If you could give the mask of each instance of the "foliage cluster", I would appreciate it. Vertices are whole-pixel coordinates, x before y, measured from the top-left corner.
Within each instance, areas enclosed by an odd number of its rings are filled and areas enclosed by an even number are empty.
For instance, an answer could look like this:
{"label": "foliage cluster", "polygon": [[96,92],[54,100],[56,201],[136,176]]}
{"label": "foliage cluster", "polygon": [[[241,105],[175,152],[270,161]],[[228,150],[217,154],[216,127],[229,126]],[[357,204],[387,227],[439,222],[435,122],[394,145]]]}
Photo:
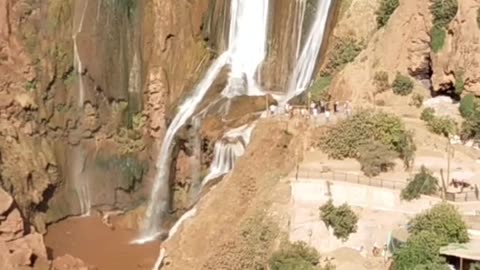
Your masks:
{"label": "foliage cluster", "polygon": [[418,199],[422,194],[429,195],[435,194],[438,188],[438,179],[433,176],[432,172],[427,169],[426,167],[422,166],[419,173],[415,174],[413,179],[409,180],[408,184],[402,191],[400,195],[402,199],[409,201],[414,199]]}
{"label": "foliage cluster", "polygon": [[386,25],[390,17],[398,6],[400,5],[399,0],[382,0],[379,8],[376,12],[376,15],[377,27],[380,28]]}
{"label": "foliage cluster", "polygon": [[280,250],[273,253],[269,260],[269,265],[271,270],[314,270],[319,263],[320,256],[318,252],[313,248],[308,246],[305,242],[298,241],[294,243],[289,243],[283,244]]}
{"label": "foliage cluster", "polygon": [[405,245],[400,248],[394,255],[394,265],[396,270],[425,269],[448,269],[443,258],[439,256],[439,251],[440,247],[452,243],[464,243],[469,240],[468,236],[467,227],[460,214],[455,207],[447,203],[441,203],[413,218],[409,223],[409,230],[410,236]]}
{"label": "foliage cluster", "polygon": [[320,148],[331,157],[336,159],[353,158],[367,158],[371,157],[375,160],[375,156],[382,152],[385,148],[376,147],[379,153],[368,155],[362,154],[360,150],[367,150],[364,145],[373,143],[382,144],[387,148],[395,152],[397,157],[402,158],[407,169],[411,164],[414,158],[414,153],[416,149],[413,139],[413,134],[409,131],[407,131],[401,119],[395,115],[383,112],[375,112],[371,110],[362,110],[347,119],[340,122],[325,133],[320,140]]}
{"label": "foliage cluster", "polygon": [[463,72],[458,72],[456,75],[455,82],[455,86],[454,84],[455,90],[455,94],[459,95],[460,96],[464,90],[465,84],[465,82],[463,76]]}
{"label": "foliage cluster", "polygon": [[461,134],[464,139],[472,139],[470,138],[478,139],[480,136],[480,100],[476,97],[472,95],[466,95],[461,100],[459,109],[462,116],[465,120],[462,125]]}
{"label": "foliage cluster", "polygon": [[323,77],[329,76],[333,74],[337,71],[341,69],[348,63],[352,62],[363,49],[361,44],[356,40],[350,37],[349,38],[339,39],[334,42],[334,46],[331,54],[329,55],[326,66],[321,73]]}
{"label": "foliage cluster", "polygon": [[311,97],[313,101],[318,101],[322,100],[324,101],[328,100],[328,89],[330,85],[332,80],[332,76],[323,76],[325,77],[321,77],[315,81],[309,89],[308,91],[311,93]]}
{"label": "foliage cluster", "polygon": [[422,112],[421,116],[421,120],[425,121],[426,124],[429,130],[434,133],[440,135],[447,137],[450,135],[457,133],[457,123],[451,118],[447,116],[436,116],[433,108],[425,108]]}
{"label": "foliage cluster", "polygon": [[396,77],[392,84],[392,88],[394,93],[398,95],[405,96],[409,95],[413,90],[414,85],[412,80],[407,76],[397,73]]}
{"label": "foliage cluster", "polygon": [[367,177],[371,177],[376,176],[383,172],[386,172],[394,168],[395,165],[394,160],[397,156],[396,152],[394,151],[384,144],[377,141],[368,141],[364,144],[359,146],[359,153],[358,160],[361,165],[361,169]]}
{"label": "foliage cluster", "polygon": [[335,236],[343,241],[346,241],[351,233],[355,233],[357,231],[357,227],[358,217],[353,211],[347,203],[343,204],[337,207],[334,206],[332,200],[330,200],[320,207],[320,218],[325,224],[328,228],[333,228],[333,232]]}
{"label": "foliage cluster", "polygon": [[414,93],[411,98],[409,105],[414,106],[418,108],[420,108],[422,105],[424,100],[424,96],[420,94],[416,93]]}
{"label": "foliage cluster", "polygon": [[374,75],[374,79],[375,93],[382,93],[389,89],[390,88],[389,79],[388,73],[385,71],[377,71]]}
{"label": "foliage cluster", "polygon": [[447,26],[455,16],[458,9],[458,5],[457,0],[434,0],[430,8],[433,15],[433,26],[431,32],[431,37],[432,49],[435,53],[440,51],[443,47],[445,41],[446,33],[445,29]]}

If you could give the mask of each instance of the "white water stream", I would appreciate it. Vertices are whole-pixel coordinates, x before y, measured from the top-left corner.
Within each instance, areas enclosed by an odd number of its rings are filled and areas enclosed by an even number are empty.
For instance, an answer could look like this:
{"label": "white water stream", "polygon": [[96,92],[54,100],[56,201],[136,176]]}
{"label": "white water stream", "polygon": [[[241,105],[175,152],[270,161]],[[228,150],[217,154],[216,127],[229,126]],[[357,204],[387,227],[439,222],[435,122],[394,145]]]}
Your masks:
{"label": "white water stream", "polygon": [[[312,25],[301,53],[298,59],[288,84],[287,94],[280,99],[282,103],[288,102],[292,98],[304,92],[310,85],[313,75],[326,30],[329,13],[332,5],[332,0],[318,0],[316,16],[313,25]],[[279,107],[283,109],[283,106]]]}
{"label": "white water stream", "polygon": [[[73,174],[71,175],[79,201],[82,215],[90,215],[91,204],[90,193],[88,178],[85,178],[83,172],[83,164],[85,160],[84,154],[78,146],[72,149],[72,168]],[[82,76],[83,68],[77,42],[77,35],[82,32],[84,20],[88,5],[88,1],[83,2],[83,7],[79,23],[77,29],[74,29],[72,37],[74,49],[74,67],[78,83],[78,100],[77,105],[82,111],[85,101],[85,90]]]}
{"label": "white water stream", "polygon": [[145,218],[141,238],[135,243],[143,243],[153,240],[160,234],[159,229],[163,216],[168,208],[169,194],[170,156],[172,149],[172,142],[177,132],[193,114],[197,106],[202,100],[220,71],[226,64],[230,64],[231,68],[228,85],[223,92],[223,96],[232,97],[239,95],[261,95],[262,93],[255,80],[258,67],[264,59],[266,52],[267,24],[269,0],[231,0],[231,17],[228,49],[214,61],[205,76],[195,88],[192,95],[183,102],[168,129],[162,143],[156,166],[157,172]]}

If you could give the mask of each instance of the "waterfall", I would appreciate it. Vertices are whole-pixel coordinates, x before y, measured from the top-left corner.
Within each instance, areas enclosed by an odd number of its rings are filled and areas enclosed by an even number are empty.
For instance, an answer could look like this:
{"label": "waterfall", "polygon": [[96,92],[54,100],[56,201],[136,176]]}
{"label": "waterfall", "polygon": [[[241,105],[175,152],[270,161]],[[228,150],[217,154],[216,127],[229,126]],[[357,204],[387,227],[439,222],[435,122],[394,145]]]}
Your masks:
{"label": "waterfall", "polygon": [[287,102],[292,98],[300,94],[305,91],[311,82],[317,61],[317,59],[322,43],[326,29],[330,8],[331,8],[332,0],[318,0],[316,15],[314,22],[311,28],[301,53],[298,59],[288,84],[287,94],[281,98],[282,102]]}
{"label": "waterfall", "polygon": [[[75,147],[72,151],[72,166],[73,174],[71,175],[80,204],[81,214],[89,216],[91,207],[90,193],[88,179],[82,177],[84,160],[85,158],[83,153],[79,147]],[[78,99],[77,106],[82,110],[85,100],[85,91],[82,77],[83,67],[77,44],[77,35],[82,32],[85,15],[88,5],[88,1],[83,1],[84,4],[79,23],[77,29],[74,29],[72,37],[73,41],[74,61],[74,67],[78,82]]]}
{"label": "waterfall", "polygon": [[169,189],[168,185],[169,179],[169,175],[170,157],[172,149],[172,142],[177,132],[193,114],[197,106],[202,100],[212,83],[228,60],[228,53],[224,53],[215,60],[206,73],[206,75],[194,89],[193,94],[188,98],[178,107],[178,111],[167,131],[163,140],[156,166],[157,172],[155,178],[155,182],[152,190],[151,197],[147,210],[143,234],[146,242],[154,239],[158,236],[158,227],[162,217],[163,213],[167,210],[169,198]]}
{"label": "waterfall", "polygon": [[235,129],[233,129],[226,133],[220,141],[216,142],[214,150],[214,158],[210,168],[209,174],[205,178],[202,183],[202,187],[206,185],[210,181],[227,173],[232,169],[237,159],[244,154],[246,147],[250,141],[252,131],[256,123],[253,123],[249,125],[245,125]]}
{"label": "waterfall", "polygon": [[222,94],[228,97],[233,97],[239,95],[261,95],[262,93],[255,80],[255,75],[259,66],[265,57],[266,51],[267,23],[269,0],[232,0],[229,40],[229,48],[212,63],[205,76],[195,88],[192,95],[183,102],[168,129],[162,143],[156,166],[157,171],[147,210],[141,239],[135,242],[144,243],[155,239],[159,234],[159,228],[163,216],[168,208],[169,194],[170,157],[172,149],[172,142],[177,132],[186,122],[190,118],[225,64],[230,64],[231,68],[228,85]]}
{"label": "waterfall", "polygon": [[242,95],[255,96],[264,95],[263,91],[259,87],[255,79],[259,65],[262,63],[266,55],[267,47],[267,31],[269,4],[269,0],[232,0],[230,14],[231,15],[228,50],[230,54],[230,60],[231,72],[230,72],[227,86],[222,94],[229,98]]}

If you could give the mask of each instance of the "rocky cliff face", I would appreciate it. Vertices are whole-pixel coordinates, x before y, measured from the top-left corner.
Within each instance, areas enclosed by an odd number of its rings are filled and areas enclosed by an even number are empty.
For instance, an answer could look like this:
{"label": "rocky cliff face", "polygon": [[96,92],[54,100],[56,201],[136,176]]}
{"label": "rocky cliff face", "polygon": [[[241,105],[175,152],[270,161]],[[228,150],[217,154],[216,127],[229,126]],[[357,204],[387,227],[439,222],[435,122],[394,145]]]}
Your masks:
{"label": "rocky cliff face", "polygon": [[221,48],[221,34],[213,30],[226,19],[223,13],[216,13],[225,9],[220,2],[204,0],[191,2],[179,1],[109,1],[48,1],[0,0],[0,7],[0,114],[0,184],[12,195],[22,214],[42,232],[46,223],[53,222],[66,216],[80,214],[80,206],[74,180],[88,181],[92,207],[119,208],[133,207],[144,201],[146,192],[142,189],[146,173],[156,151],[154,143],[162,137],[168,120],[174,112],[174,108],[202,73],[214,54],[208,47]]}
{"label": "rocky cliff face", "polygon": [[464,82],[466,93],[473,93],[479,95],[479,85],[478,70],[480,58],[478,41],[478,37],[480,29],[477,22],[477,12],[480,2],[473,0],[458,1],[458,10],[455,17],[447,27],[447,35],[442,49],[436,53],[432,50],[431,32],[432,24],[431,1],[400,1],[400,5],[391,16],[386,26],[380,29],[376,29],[376,25],[370,18],[374,17],[378,6],[371,1],[357,0],[350,3],[346,9],[345,15],[340,18],[334,31],[334,36],[338,38],[352,37],[357,40],[364,40],[365,48],[352,63],[346,65],[344,69],[334,76],[330,91],[334,98],[340,100],[353,99],[356,103],[367,104],[373,102],[372,96],[375,88],[373,79],[376,72],[387,71],[391,83],[397,72],[415,78],[417,91],[428,95],[430,91],[441,93],[451,92],[458,80]]}

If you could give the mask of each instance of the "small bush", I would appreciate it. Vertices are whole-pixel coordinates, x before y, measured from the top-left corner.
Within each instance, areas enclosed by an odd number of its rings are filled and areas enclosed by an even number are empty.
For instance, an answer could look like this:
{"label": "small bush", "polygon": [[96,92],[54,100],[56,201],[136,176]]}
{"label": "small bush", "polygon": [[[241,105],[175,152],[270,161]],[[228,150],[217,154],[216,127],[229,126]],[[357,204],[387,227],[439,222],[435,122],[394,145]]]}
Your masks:
{"label": "small bush", "polygon": [[358,217],[353,211],[347,204],[342,204],[341,206],[337,207],[334,206],[332,200],[330,200],[320,207],[320,217],[325,224],[329,228],[333,228],[335,236],[343,241],[346,241],[351,233],[355,233],[357,230]]}
{"label": "small bush", "polygon": [[377,71],[374,76],[374,84],[376,88],[375,92],[378,93],[380,93],[384,92],[390,88],[389,81],[389,77],[387,72],[383,71]]}
{"label": "small bush", "polygon": [[431,32],[431,38],[432,48],[433,52],[437,53],[443,48],[445,40],[446,34],[445,29],[447,26],[455,16],[457,12],[458,6],[457,0],[434,0],[431,7],[431,11],[433,15],[433,26]]}
{"label": "small bush", "polygon": [[382,0],[379,8],[376,12],[377,17],[376,17],[378,29],[386,25],[390,17],[398,6],[399,6],[399,0]]}
{"label": "small bush", "polygon": [[435,116],[435,110],[432,108],[428,107],[423,110],[421,114],[420,119],[427,122],[432,120]]}
{"label": "small bush", "polygon": [[445,27],[452,21],[456,14],[458,9],[458,5],[457,0],[433,0],[433,3],[431,7],[431,11],[433,15],[433,25],[441,27]]}
{"label": "small bush", "polygon": [[457,132],[457,125],[455,121],[449,117],[438,117],[434,116],[430,121],[427,121],[427,126],[430,131],[436,134],[441,135],[448,137],[449,135],[456,134]]}
{"label": "small bush", "polygon": [[394,168],[395,165],[394,160],[398,155],[392,150],[387,146],[383,144],[376,141],[371,141],[364,144],[359,147],[359,155],[358,160],[361,165],[361,169],[367,177],[371,177],[379,175],[382,172],[386,172]]}
{"label": "small bush", "polygon": [[420,94],[416,93],[415,92],[412,96],[410,103],[410,105],[414,106],[418,108],[420,108],[422,106],[424,98],[424,96]]}
{"label": "small bush", "polygon": [[413,143],[412,134],[407,131],[401,119],[395,115],[382,112],[376,112],[369,110],[362,110],[347,119],[340,122],[335,126],[329,130],[320,138],[319,147],[332,158],[340,159],[347,158],[359,158],[359,147],[368,141],[375,141],[381,143],[397,153],[401,158],[405,158],[404,161],[408,163],[412,155],[408,153],[416,148]]}
{"label": "small bush", "polygon": [[304,242],[299,241],[294,243],[289,243],[285,245],[278,251],[273,254],[269,260],[270,270],[292,270],[296,269],[303,270],[314,270],[319,263],[320,255],[314,248],[310,247]]}
{"label": "small bush", "polygon": [[356,57],[362,50],[361,44],[352,38],[348,38],[344,39],[340,39],[335,41],[333,50],[328,59],[325,69],[321,72],[322,76],[328,76],[343,68],[346,64],[352,62]]}
{"label": "small bush", "polygon": [[413,180],[409,180],[408,184],[402,191],[400,195],[402,199],[409,201],[420,198],[421,194],[427,195],[431,195],[436,193],[438,185],[438,179],[433,176],[431,171],[430,171],[422,165],[420,172],[414,175]]}
{"label": "small bush", "polygon": [[465,120],[462,124],[461,133],[461,137],[464,139],[480,139],[480,110],[475,110],[473,114]]}
{"label": "small bush", "polygon": [[397,75],[392,85],[393,91],[395,94],[403,96],[409,95],[412,92],[413,88],[413,82],[409,77],[402,75],[398,72]]}
{"label": "small bush", "polygon": [[464,81],[462,72],[457,73],[457,74],[454,87],[455,87],[455,94],[459,95],[459,97],[462,93],[464,89],[464,85],[465,83]]}
{"label": "small bush", "polygon": [[470,94],[463,97],[460,102],[459,110],[463,118],[468,118],[474,114],[475,110],[477,110],[476,97]]}

